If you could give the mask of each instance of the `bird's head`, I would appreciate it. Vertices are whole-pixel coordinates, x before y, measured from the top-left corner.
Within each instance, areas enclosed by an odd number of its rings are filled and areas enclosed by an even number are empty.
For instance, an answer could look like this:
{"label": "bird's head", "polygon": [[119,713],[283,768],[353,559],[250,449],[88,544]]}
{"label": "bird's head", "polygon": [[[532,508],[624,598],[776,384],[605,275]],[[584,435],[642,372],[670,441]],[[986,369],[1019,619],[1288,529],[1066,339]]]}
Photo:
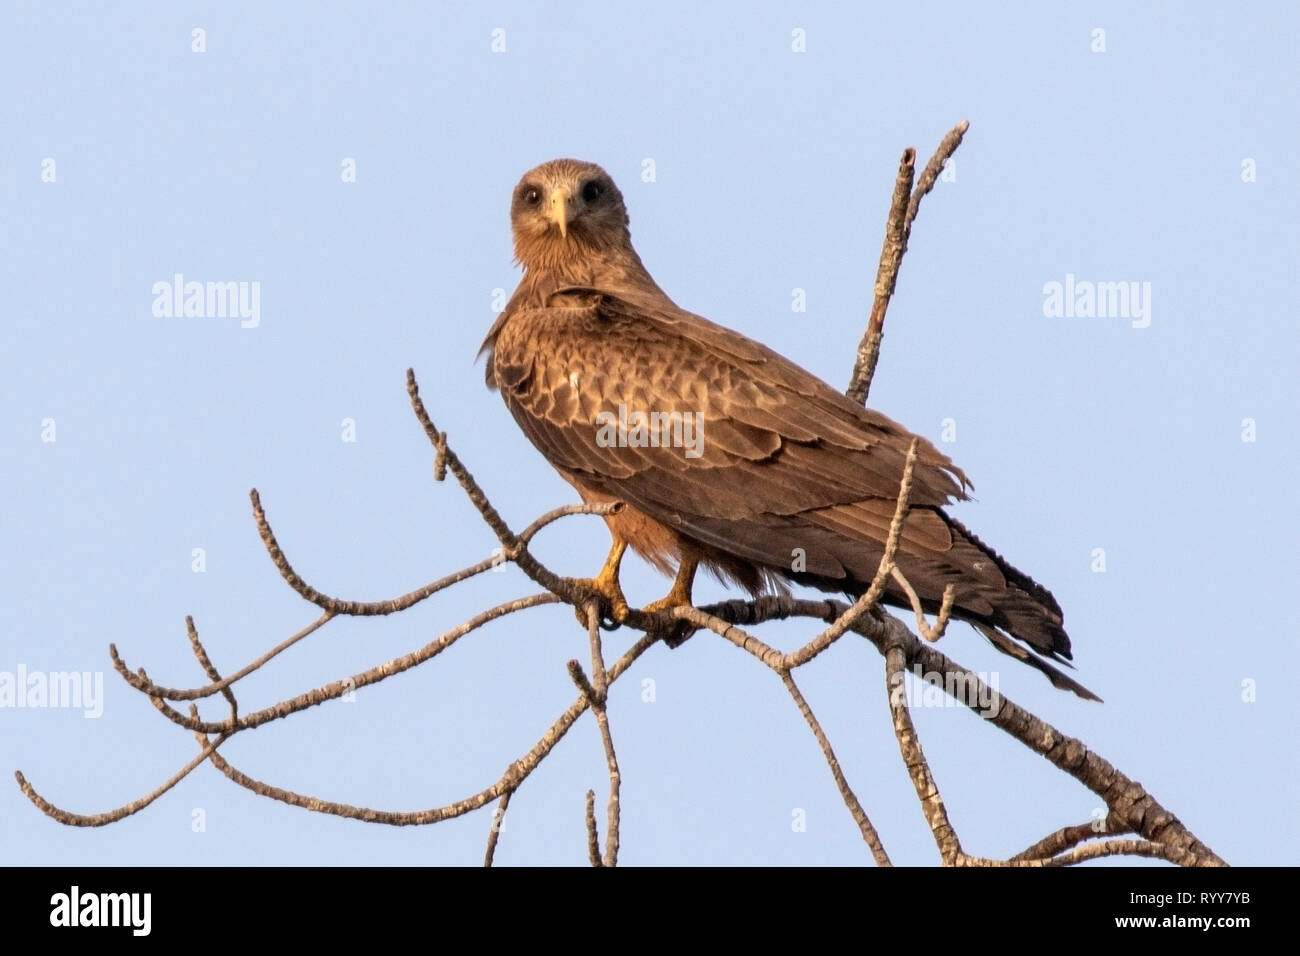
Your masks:
{"label": "bird's head", "polygon": [[523,176],[513,193],[511,216],[516,260],[527,269],[563,266],[566,262],[630,248],[627,212],[622,195],[608,174],[595,164],[569,159],[556,159],[534,168]]}

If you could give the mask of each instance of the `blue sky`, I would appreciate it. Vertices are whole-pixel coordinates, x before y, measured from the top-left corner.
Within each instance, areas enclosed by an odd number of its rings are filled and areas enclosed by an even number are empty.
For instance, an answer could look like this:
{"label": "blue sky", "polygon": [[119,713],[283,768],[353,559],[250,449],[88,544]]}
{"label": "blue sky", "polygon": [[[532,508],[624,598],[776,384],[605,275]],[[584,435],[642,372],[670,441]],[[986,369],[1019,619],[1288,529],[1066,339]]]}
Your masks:
{"label": "blue sky", "polygon": [[[496,543],[455,486],[432,484],[429,447],[409,411],[402,374],[414,366],[433,417],[516,529],[574,494],[523,439],[474,360],[499,292],[515,287],[508,228],[509,192],[525,169],[559,155],[602,163],[626,194],[635,245],[657,281],[680,305],[749,334],[843,388],[864,325],[898,156],[910,144],[924,157],[959,119],[972,122],[954,170],[924,202],[900,276],[870,404],[936,442],[974,479],[976,498],[953,514],[1053,591],[1065,610],[1080,679],[1107,700],[1088,705],[995,653],[968,627],[954,624],[940,648],[975,670],[996,671],[1001,690],[1118,765],[1232,863],[1296,863],[1296,720],[1287,696],[1297,665],[1297,518],[1287,490],[1298,468],[1296,286],[1300,212],[1294,7],[1218,10],[1207,4],[955,5],[653,4],[522,4],[8,4],[0,24],[0,278],[7,293],[0,346],[0,673],[102,672],[102,713],[0,705],[0,764],[74,812],[106,811],[149,791],[194,756],[194,743],[112,673],[107,644],[168,685],[203,684],[183,631],[191,613],[218,668],[234,670],[316,617],[280,580],[256,536],[246,493],[256,486],[287,555],[318,589],[360,601],[393,597],[489,554]],[[814,741],[775,676],[722,640],[701,633],[679,650],[652,649],[611,693],[610,717],[623,771],[624,864],[870,864]],[[567,608],[544,608],[488,626],[431,663],[356,695],[236,737],[222,752],[246,773],[302,793],[385,809],[436,807],[484,788],[529,747],[576,694],[563,666],[587,647]],[[489,815],[402,830],[324,817],[251,795],[205,766],[141,814],[97,831],[65,828],[39,814],[12,784],[0,789],[0,861],[19,864],[478,863]],[[1089,819],[1097,798],[961,708],[917,708],[913,713],[953,821],[970,853],[1005,857],[1060,826]],[[848,638],[798,676],[894,861],[925,865],[937,859],[890,731],[879,655]],[[411,651],[486,606],[537,589],[514,569],[485,576],[391,618],[334,621],[239,687],[247,711]],[[587,716],[514,797],[497,857],[501,864],[583,864],[583,793],[606,786],[599,740]],[[155,316],[155,285],[179,274],[196,281],[259,283],[257,319]],[[1045,286],[1069,281],[1138,283],[1150,319],[1045,315]],[[593,574],[608,547],[601,521],[577,518],[545,532],[537,553],[561,573]],[[634,559],[623,579],[634,604],[661,596],[668,582]],[[763,627],[767,642],[793,648],[817,630],[810,623]],[[633,640],[622,630],[605,638],[611,657]]]}

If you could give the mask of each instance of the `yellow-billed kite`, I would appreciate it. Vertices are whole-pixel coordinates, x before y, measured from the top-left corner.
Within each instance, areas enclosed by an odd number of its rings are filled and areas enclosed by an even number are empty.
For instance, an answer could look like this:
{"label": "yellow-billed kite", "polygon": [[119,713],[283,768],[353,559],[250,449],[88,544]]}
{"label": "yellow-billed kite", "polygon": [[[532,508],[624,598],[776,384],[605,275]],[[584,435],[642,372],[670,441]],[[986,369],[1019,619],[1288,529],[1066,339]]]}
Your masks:
{"label": "yellow-billed kite", "polygon": [[[740,334],[679,308],[652,279],[632,246],[623,196],[605,171],[590,163],[560,158],[527,172],[514,191],[511,212],[516,260],[525,268],[521,283],[486,338],[488,385],[498,389],[523,432],[586,502],[625,501],[627,508],[606,518],[615,543],[595,585],[608,597],[615,619],[627,613],[617,573],[627,546],[676,579],[668,596],[646,610],[690,602],[693,576],[700,565],[754,593],[785,588],[785,580],[858,597],[869,587],[881,559],[912,434],[887,417],[862,406],[779,354]],[[1071,656],[1060,607],[1047,590],[1016,570],[941,509],[965,497],[966,475],[923,437],[896,563],[930,612],[938,609],[946,585],[955,585],[954,616],[974,624],[1001,650],[1044,672],[1055,685],[1094,700],[1096,696],[1038,655],[1061,662]],[[910,608],[906,594],[891,579],[883,601]]]}

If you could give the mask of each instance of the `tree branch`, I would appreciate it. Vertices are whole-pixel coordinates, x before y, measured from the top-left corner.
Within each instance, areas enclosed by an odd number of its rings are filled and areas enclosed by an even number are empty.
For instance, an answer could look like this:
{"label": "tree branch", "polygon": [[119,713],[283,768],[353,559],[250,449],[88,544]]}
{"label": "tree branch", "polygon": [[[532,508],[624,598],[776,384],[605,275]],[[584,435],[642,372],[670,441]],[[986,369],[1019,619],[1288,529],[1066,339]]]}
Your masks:
{"label": "tree branch", "polygon": [[866,330],[856,352],[855,364],[846,396],[861,404],[866,403],[878,361],[886,312],[894,291],[902,258],[906,251],[912,223],[918,213],[921,200],[933,187],[945,164],[956,150],[969,127],[968,121],[962,121],[947,134],[928,163],[915,189],[912,188],[915,163],[915,150],[908,147],[901,158],[886,227],[886,232],[874,287],[874,298]]}

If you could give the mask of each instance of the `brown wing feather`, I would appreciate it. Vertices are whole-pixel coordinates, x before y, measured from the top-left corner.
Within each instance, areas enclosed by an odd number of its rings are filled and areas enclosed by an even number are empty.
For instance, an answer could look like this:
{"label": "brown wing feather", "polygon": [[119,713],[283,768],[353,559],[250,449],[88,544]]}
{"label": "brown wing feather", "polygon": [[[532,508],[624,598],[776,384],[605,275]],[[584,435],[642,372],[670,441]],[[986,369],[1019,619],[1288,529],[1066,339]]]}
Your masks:
{"label": "brown wing feather", "polygon": [[[624,301],[604,294],[584,308],[521,309],[497,335],[492,359],[493,375],[516,418],[538,419],[552,429],[577,429],[581,452],[566,443],[543,452],[557,465],[606,476],[610,465],[635,461],[674,475],[733,468],[744,462],[763,462],[765,476],[785,472],[806,488],[795,510],[895,495],[912,434],[881,414],[860,407],[787,359],[735,333],[679,310],[638,311]],[[599,447],[594,414],[618,411],[620,403],[632,410],[699,414],[703,420],[703,454],[687,459],[682,449]],[[965,475],[929,442],[921,438],[912,501],[918,505],[941,505],[964,497]],[[793,508],[784,494],[764,493],[765,481],[732,490],[735,500],[748,502],[736,514],[760,511],[789,514]],[[581,401],[557,403],[555,393],[575,385]]]}

